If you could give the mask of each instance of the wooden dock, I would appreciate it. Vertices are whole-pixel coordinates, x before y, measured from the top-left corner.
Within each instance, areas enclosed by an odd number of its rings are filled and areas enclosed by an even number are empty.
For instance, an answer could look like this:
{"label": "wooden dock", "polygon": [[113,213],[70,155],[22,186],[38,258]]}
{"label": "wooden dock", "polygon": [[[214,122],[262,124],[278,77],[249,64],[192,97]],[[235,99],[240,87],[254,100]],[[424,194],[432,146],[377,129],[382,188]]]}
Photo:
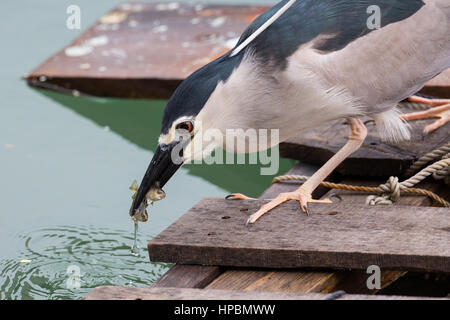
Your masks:
{"label": "wooden dock", "polygon": [[[355,294],[374,294],[379,290],[368,290],[366,283],[368,276],[365,270],[360,270],[368,267],[367,263],[371,263],[374,261],[367,261],[366,265],[356,264],[355,271],[345,267],[341,270],[317,269],[281,269],[244,268],[211,266],[177,265],[152,286],[156,288],[166,287],[197,288],[227,290],[252,291],[263,291],[304,294],[313,293],[320,293],[325,294],[341,290]],[[316,192],[315,197],[326,197],[330,192],[340,194],[343,198],[346,205],[360,206],[365,200],[367,194],[336,190],[328,190],[320,189]],[[403,212],[405,206],[426,208],[432,203],[428,198],[420,196],[405,196],[399,201],[391,211]],[[407,267],[403,268],[401,263],[394,266],[397,268],[382,271],[382,289],[387,287],[410,271]],[[296,187],[289,183],[273,185],[263,194],[261,198],[271,198],[279,193],[292,190]],[[300,163],[291,170],[288,174],[305,175],[311,175],[317,167]],[[448,187],[432,182],[426,182],[421,186],[450,197]],[[278,215],[284,211],[294,218],[304,221],[304,217],[299,214],[298,208],[286,205],[283,210],[278,209]],[[336,256],[332,252],[329,256],[334,258],[334,263],[339,262],[345,266],[345,260],[349,265],[355,263],[352,257]],[[447,245],[450,240],[449,229],[445,229],[441,245]],[[445,249],[446,255],[445,262],[437,265],[447,268],[449,261],[449,250]],[[341,182],[352,184],[361,184],[361,180],[345,179]],[[448,216],[444,220],[449,224],[449,209],[437,209]],[[377,254],[379,259],[375,258],[376,263],[381,264],[385,258],[381,253]],[[276,219],[276,212],[273,212],[272,217],[265,217],[266,222],[261,221],[260,225],[265,223],[267,228],[268,218]],[[322,218],[337,217],[340,215],[328,215],[324,213]],[[348,244],[353,243],[353,238],[346,238]],[[381,226],[378,231],[383,233],[386,226]],[[378,212],[383,212],[385,208],[378,208]],[[394,225],[398,217],[389,223]],[[241,260],[245,261],[247,256],[243,255]],[[372,182],[368,185],[375,185],[379,182]],[[240,206],[250,205],[240,202]],[[441,221],[440,227],[447,225]],[[314,236],[308,240],[315,242]],[[226,214],[229,215],[230,211],[226,209]],[[261,228],[256,225],[250,228]],[[149,245],[151,251],[153,241]],[[332,206],[327,211],[334,210]],[[357,225],[357,216],[354,221]],[[378,252],[383,249],[381,245]],[[290,211],[285,211],[288,206]],[[300,231],[298,236],[302,237]],[[332,243],[336,240],[330,239]],[[220,215],[216,218],[221,219]],[[415,243],[419,246],[423,245]]]}
{"label": "wooden dock", "polygon": [[[342,290],[347,293],[337,299],[406,299],[400,296],[378,296],[379,289],[369,289],[366,283],[368,276],[366,269],[372,263],[381,267],[381,289],[385,289],[412,271],[448,273],[450,265],[450,252],[448,246],[450,242],[450,208],[431,208],[432,202],[425,196],[404,196],[393,207],[362,207],[367,194],[320,188],[313,195],[319,198],[334,193],[341,195],[344,202],[335,206],[314,206],[312,216],[308,218],[302,215],[295,204],[287,204],[269,214],[256,224],[247,229],[244,226],[245,219],[261,202],[213,200],[207,199],[203,201],[165,231],[149,243],[149,254],[158,261],[176,262],[177,264],[148,289],[106,287],[95,289],[85,299],[229,299],[289,299],[299,300],[306,299],[323,300],[328,298],[331,293]],[[295,189],[297,185],[290,183],[274,184],[260,198],[270,199],[279,193]],[[420,186],[450,199],[450,192],[448,186],[429,180]],[[300,162],[288,174],[311,175],[318,167]],[[378,185],[383,180],[364,182],[354,178],[345,178],[339,181],[350,184]],[[424,299],[417,297],[408,297],[408,299]],[[275,245],[278,250],[270,251]]]}
{"label": "wooden dock", "polygon": [[[100,18],[98,22],[69,44],[25,76],[30,86],[78,95],[85,95],[106,97],[168,99],[181,81],[194,71],[230,50],[237,42],[241,34],[254,19],[270,7],[265,6],[196,4],[192,3],[156,3],[124,2]],[[450,69],[427,84],[421,93],[450,98]]]}

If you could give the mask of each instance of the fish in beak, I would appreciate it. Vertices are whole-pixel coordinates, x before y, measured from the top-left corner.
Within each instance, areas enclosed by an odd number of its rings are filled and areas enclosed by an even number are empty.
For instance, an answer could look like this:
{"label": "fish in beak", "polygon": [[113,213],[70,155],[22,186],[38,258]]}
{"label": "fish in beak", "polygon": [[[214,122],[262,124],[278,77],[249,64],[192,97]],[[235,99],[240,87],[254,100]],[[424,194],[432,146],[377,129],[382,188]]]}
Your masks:
{"label": "fish in beak", "polygon": [[139,215],[146,213],[145,209],[147,208],[148,204],[147,200],[154,201],[162,200],[165,196],[165,194],[162,189],[179,168],[183,165],[181,164],[177,164],[172,161],[172,151],[179,143],[173,143],[169,145],[161,144],[157,148],[138,190],[130,211],[130,215],[133,219],[137,213]]}

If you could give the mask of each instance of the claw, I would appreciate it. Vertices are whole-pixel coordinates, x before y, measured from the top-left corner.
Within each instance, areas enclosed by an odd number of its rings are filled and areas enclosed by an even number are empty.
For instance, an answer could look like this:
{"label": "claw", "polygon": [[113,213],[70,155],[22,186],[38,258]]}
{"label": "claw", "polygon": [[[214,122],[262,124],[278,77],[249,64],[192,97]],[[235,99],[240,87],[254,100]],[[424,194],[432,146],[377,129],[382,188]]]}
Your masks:
{"label": "claw", "polygon": [[341,203],[343,200],[343,199],[339,194],[333,193],[329,195],[328,199],[330,199],[330,200],[334,198],[338,199]]}
{"label": "claw", "polygon": [[256,199],[248,197],[244,195],[240,194],[231,194],[225,197],[226,200],[256,200]]}
{"label": "claw", "polygon": [[372,120],[366,120],[368,121],[364,122],[364,125],[368,126],[366,125],[371,124],[377,125],[376,124],[375,120],[371,119]]}
{"label": "claw", "polygon": [[325,300],[336,300],[346,295],[346,292],[344,291],[339,291],[332,293],[325,297]]}
{"label": "claw", "polygon": [[250,223],[252,219],[252,217],[248,218],[248,219],[245,224],[245,227],[249,227]]}
{"label": "claw", "polygon": [[307,206],[303,206],[302,209],[307,216],[310,216],[310,214],[309,210]]}

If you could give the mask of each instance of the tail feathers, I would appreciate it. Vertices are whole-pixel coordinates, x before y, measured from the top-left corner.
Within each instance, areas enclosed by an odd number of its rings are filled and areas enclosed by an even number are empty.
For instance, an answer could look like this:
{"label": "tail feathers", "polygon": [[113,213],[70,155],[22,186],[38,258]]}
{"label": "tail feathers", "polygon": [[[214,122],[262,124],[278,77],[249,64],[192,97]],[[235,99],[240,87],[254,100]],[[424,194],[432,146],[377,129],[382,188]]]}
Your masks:
{"label": "tail feathers", "polygon": [[391,109],[391,110],[381,113],[373,115],[372,116],[376,123],[379,134],[383,141],[390,143],[396,143],[405,140],[411,139],[410,126],[407,122],[403,121],[400,117],[400,111],[396,108]]}

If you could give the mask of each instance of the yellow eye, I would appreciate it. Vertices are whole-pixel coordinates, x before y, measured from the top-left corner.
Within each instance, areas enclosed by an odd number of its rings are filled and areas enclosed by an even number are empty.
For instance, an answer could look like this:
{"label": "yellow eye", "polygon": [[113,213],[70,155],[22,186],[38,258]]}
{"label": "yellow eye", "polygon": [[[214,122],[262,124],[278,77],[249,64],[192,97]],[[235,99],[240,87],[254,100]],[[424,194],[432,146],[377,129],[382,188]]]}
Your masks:
{"label": "yellow eye", "polygon": [[194,126],[193,128],[193,123],[190,121],[186,121],[177,125],[176,128],[178,130],[185,130],[189,132],[190,133],[192,133]]}

